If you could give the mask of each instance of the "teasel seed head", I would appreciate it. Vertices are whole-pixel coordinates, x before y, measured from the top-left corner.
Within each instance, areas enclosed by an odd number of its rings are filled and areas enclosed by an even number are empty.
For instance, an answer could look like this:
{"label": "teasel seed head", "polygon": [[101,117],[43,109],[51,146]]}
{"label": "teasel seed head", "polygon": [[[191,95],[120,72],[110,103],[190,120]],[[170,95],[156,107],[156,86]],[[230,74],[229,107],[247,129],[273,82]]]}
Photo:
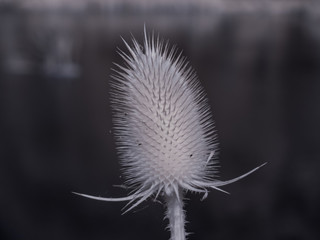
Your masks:
{"label": "teasel seed head", "polygon": [[132,47],[123,39],[129,53],[118,50],[125,63],[124,66],[116,64],[111,83],[111,101],[113,114],[114,132],[121,165],[126,180],[125,185],[133,191],[129,196],[121,198],[105,198],[82,194],[78,195],[98,200],[111,201],[130,201],[125,213],[135,207],[152,195],[155,199],[160,195],[164,196],[168,207],[167,216],[170,221],[170,227],[173,240],[185,239],[184,226],[183,197],[186,191],[203,193],[205,198],[210,188],[225,192],[219,187],[236,181],[254,172],[264,164],[239,177],[226,181],[216,180],[217,168],[217,156],[218,144],[211,112],[206,95],[195,73],[182,56],[173,48],[169,49],[168,42],[161,41],[158,37],[148,36],[145,28],[144,33],[144,43],[142,47],[133,37]]}
{"label": "teasel seed head", "polygon": [[113,76],[111,98],[114,115],[114,129],[118,150],[126,179],[126,185],[137,188],[141,190],[154,189],[154,191],[169,191],[178,187],[193,191],[203,191],[202,182],[209,182],[215,171],[214,166],[215,162],[211,159],[217,150],[217,143],[214,131],[212,118],[209,106],[203,90],[193,71],[187,64],[183,58],[176,54],[175,49],[168,51],[168,45],[159,40],[151,39],[145,35],[144,49],[133,38],[133,48],[126,44],[131,55],[129,56],[122,52],[120,54],[126,62],[127,67],[118,66],[119,70],[115,70],[117,74]]}

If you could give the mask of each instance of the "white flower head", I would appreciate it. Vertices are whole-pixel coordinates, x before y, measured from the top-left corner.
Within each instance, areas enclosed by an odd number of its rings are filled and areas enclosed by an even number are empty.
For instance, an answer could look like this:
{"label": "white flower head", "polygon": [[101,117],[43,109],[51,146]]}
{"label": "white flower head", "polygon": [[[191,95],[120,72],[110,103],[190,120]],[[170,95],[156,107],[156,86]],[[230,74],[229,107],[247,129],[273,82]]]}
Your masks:
{"label": "white flower head", "polygon": [[[216,167],[217,139],[214,128],[211,111],[204,91],[192,68],[188,66],[185,59],[173,47],[170,51],[167,41],[166,43],[153,36],[149,37],[144,29],[144,43],[142,48],[133,37],[133,47],[123,40],[128,50],[129,55],[120,50],[119,53],[125,62],[125,66],[117,65],[111,84],[111,98],[113,114],[114,129],[118,151],[126,180],[125,185],[133,191],[130,196],[122,198],[103,198],[80,194],[80,195],[98,200],[113,201],[122,201],[129,200],[130,206],[127,211],[133,208],[151,196],[157,198],[160,194],[168,197],[173,196],[182,207],[183,192],[188,191],[204,193],[205,198],[209,189],[213,188],[222,191],[219,187],[236,181],[246,176],[259,168],[259,167],[237,178],[227,181],[220,181],[215,179],[217,171]],[[169,206],[171,200],[167,200]],[[167,214],[170,215],[170,207]]]}
{"label": "white flower head", "polygon": [[131,55],[120,52],[127,65],[126,67],[118,66],[120,70],[116,70],[116,74],[112,83],[112,103],[114,115],[115,134],[121,161],[128,186],[136,188],[139,192],[146,192],[150,193],[175,190],[179,187],[189,190],[202,192],[214,174],[214,162],[212,158],[217,148],[210,109],[205,98],[204,92],[192,70],[180,56],[176,56],[176,50],[168,50],[168,44],[164,45],[162,41],[148,38],[145,32],[145,40],[143,49],[133,38],[133,48],[126,44]]}

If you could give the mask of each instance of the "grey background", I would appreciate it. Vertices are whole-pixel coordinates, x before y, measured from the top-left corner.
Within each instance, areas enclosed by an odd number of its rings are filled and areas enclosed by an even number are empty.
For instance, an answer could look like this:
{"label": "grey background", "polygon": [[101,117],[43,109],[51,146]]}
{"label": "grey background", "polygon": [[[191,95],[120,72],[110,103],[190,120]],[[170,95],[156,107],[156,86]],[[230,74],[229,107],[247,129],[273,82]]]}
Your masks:
{"label": "grey background", "polygon": [[220,179],[225,180],[235,177],[265,162],[269,163],[257,172],[237,183],[224,187],[231,195],[211,191],[207,199],[201,202],[201,195],[188,193],[186,202],[187,220],[187,232],[192,232],[188,239],[320,239],[319,226],[320,115],[320,20],[316,5],[302,5],[286,7],[248,5],[237,8],[236,4],[222,7],[208,8],[189,5],[181,8],[166,5],[144,8],[124,4],[111,8],[96,3],[85,5],[84,9],[62,8],[55,9],[45,8],[33,9],[6,2],[0,7],[0,238],[6,240],[69,239],[120,239],[169,239],[169,232],[164,230],[168,220],[163,220],[165,208],[161,203],[148,200],[132,212],[121,216],[121,208],[126,204],[93,201],[73,195],[71,191],[104,196],[125,196],[127,191],[112,186],[123,182],[113,140],[109,100],[109,82],[113,62],[122,62],[116,51],[116,47],[125,49],[120,37],[130,40],[130,31],[141,43],[143,35],[143,25],[176,45],[190,61],[207,93],[218,131],[220,146]]}

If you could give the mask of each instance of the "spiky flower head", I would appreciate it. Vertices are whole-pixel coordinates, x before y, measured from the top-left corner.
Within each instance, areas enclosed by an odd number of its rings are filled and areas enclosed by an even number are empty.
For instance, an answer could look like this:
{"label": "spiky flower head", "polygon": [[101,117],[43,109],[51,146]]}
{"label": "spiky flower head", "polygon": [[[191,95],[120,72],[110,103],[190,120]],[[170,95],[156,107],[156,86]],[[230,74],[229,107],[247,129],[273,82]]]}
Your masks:
{"label": "spiky flower head", "polygon": [[151,189],[157,191],[173,189],[179,186],[187,190],[202,191],[204,187],[203,183],[207,183],[214,174],[212,157],[217,148],[210,109],[205,97],[204,92],[191,68],[187,66],[185,60],[178,55],[174,49],[168,51],[168,44],[164,45],[159,39],[145,37],[143,49],[133,38],[133,48],[126,44],[131,55],[120,52],[127,65],[126,67],[117,65],[120,70],[116,70],[116,74],[112,83],[112,105],[114,113],[114,122],[115,134],[121,161],[127,181],[127,185],[143,190]]}
{"label": "spiky flower head", "polygon": [[113,114],[114,129],[118,151],[126,180],[125,185],[132,190],[131,195],[121,198],[105,198],[92,196],[84,194],[79,195],[94,199],[108,201],[124,201],[129,200],[131,205],[127,211],[133,208],[151,196],[157,198],[159,194],[164,196],[168,205],[167,215],[169,219],[172,239],[179,240],[185,239],[184,227],[184,213],[182,209],[182,200],[184,191],[201,192],[206,198],[209,187],[222,191],[219,187],[236,181],[256,171],[258,167],[239,177],[226,181],[216,180],[216,163],[217,143],[211,111],[203,89],[192,68],[188,66],[185,59],[173,48],[169,50],[168,44],[152,36],[148,37],[145,29],[144,34],[144,43],[141,47],[133,37],[132,46],[123,40],[130,54],[118,50],[125,63],[125,66],[115,64],[117,68],[111,82],[111,98]]}

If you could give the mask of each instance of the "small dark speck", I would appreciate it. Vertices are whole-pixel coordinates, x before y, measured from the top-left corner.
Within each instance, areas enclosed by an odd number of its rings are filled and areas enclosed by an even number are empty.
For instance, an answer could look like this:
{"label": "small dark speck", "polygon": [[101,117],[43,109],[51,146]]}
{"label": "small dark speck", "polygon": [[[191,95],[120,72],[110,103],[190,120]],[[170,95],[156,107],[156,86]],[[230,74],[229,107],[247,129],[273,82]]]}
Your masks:
{"label": "small dark speck", "polygon": [[194,154],[190,154],[190,157],[194,156],[192,155]]}
{"label": "small dark speck", "polygon": [[141,143],[137,144],[140,146],[143,144]]}

